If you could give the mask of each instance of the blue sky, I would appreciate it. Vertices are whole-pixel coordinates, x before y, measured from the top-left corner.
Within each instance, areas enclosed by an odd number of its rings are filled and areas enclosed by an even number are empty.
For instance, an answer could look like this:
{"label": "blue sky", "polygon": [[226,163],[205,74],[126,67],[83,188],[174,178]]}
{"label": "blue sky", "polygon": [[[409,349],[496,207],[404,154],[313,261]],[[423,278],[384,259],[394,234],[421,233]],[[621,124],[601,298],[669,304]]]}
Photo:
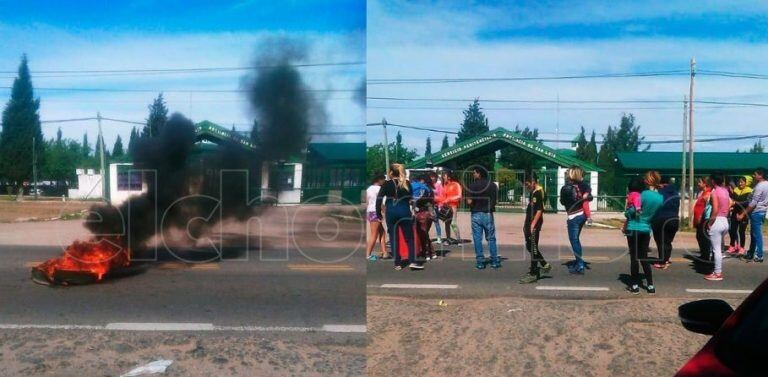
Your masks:
{"label": "blue sky", "polygon": [[0,20],[11,25],[45,24],[70,29],[94,29],[114,31],[132,31],[186,33],[191,31],[222,32],[269,30],[335,32],[365,29],[365,2],[357,0],[337,0],[333,1],[313,0],[260,1],[256,0],[225,1],[185,0],[137,0],[120,2],[99,0],[83,1],[58,1],[54,0],[21,2],[2,0],[0,4]]}
{"label": "blue sky", "polygon": [[[52,70],[101,70],[218,67],[237,67],[253,65],[262,41],[278,38],[300,41],[309,47],[305,63],[365,62],[365,0],[310,1],[165,1],[135,0],[118,5],[111,1],[34,1],[24,2],[0,0],[0,34],[2,38],[0,53],[0,72],[16,71],[22,53],[28,54],[34,85],[41,100],[41,116],[42,120],[90,117],[100,111],[103,116],[142,122],[147,116],[147,106],[159,91],[163,91],[171,112],[179,111],[196,121],[205,119],[242,130],[249,129],[254,117],[243,93],[185,93],[171,90],[235,90],[241,88],[244,71],[114,76],[90,75],[64,77],[35,73]],[[365,64],[348,66],[301,68],[305,81],[312,89],[323,91],[316,94],[327,112],[326,130],[335,132],[360,131],[366,110],[356,102],[351,93],[338,91],[359,87],[365,76]],[[79,139],[88,131],[90,141],[95,140],[95,123],[86,121],[61,124],[64,136]],[[127,139],[131,125],[105,123],[105,139],[109,148],[118,134]],[[79,88],[150,89],[149,93],[53,91],[44,88]],[[0,73],[0,87],[12,85],[14,74]],[[54,137],[59,124],[44,124],[43,131],[47,137]],[[346,135],[322,138],[361,141],[365,135]],[[10,91],[0,88],[0,102],[4,103]]]}
{"label": "blue sky", "polygon": [[[768,3],[751,2],[679,1],[591,1],[583,2],[561,1],[454,2],[436,1],[411,2],[374,0],[368,2],[368,78],[445,78],[550,76],[688,69],[690,57],[696,57],[699,69],[760,73],[766,73],[764,62],[768,57]],[[560,104],[535,104],[483,103],[483,99],[570,100],[619,100],[644,99],[681,100],[688,90],[688,78],[684,76],[661,77],[605,79],[434,84],[368,85],[368,95],[375,97],[440,98],[479,98],[493,127],[512,128],[516,125],[540,128],[545,138],[554,139],[559,128],[560,140],[569,140],[581,127],[603,133],[608,125],[616,125],[624,112],[632,112],[649,140],[679,139],[682,125],[682,106],[625,104],[602,105]],[[468,104],[449,102],[368,100],[368,122],[378,122],[385,116],[389,122],[456,130],[462,119],[461,110]],[[698,106],[695,118],[699,135],[743,135],[761,133],[768,109],[707,106]],[[749,80],[699,75],[697,79],[697,98],[768,103],[765,80]],[[443,134],[403,130],[404,140],[423,152],[424,140],[429,135],[437,145]],[[712,150],[731,151],[749,146],[754,140],[701,145]],[[381,129],[368,128],[368,143],[382,141]],[[665,148],[675,150],[680,147],[670,145]]]}

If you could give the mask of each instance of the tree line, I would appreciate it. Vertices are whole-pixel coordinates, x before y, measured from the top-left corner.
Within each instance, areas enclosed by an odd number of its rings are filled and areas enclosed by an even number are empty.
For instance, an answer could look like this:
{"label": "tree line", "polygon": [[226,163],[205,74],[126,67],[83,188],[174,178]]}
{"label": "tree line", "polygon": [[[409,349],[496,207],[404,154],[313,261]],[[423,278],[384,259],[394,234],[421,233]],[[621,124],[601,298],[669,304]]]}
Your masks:
{"label": "tree line", "polygon": [[[57,131],[56,136],[47,140],[43,137],[39,113],[40,99],[35,97],[26,54],[21,59],[17,75],[12,85],[10,97],[3,110],[0,137],[0,183],[7,187],[8,194],[15,194],[20,201],[22,197],[25,185],[30,185],[36,168],[38,181],[53,181],[58,188],[70,187],[76,179],[76,168],[100,169],[100,152],[103,141],[99,136],[93,146],[85,132],[81,140],[63,137],[61,127]],[[168,120],[168,109],[161,92],[148,107],[149,113],[144,126],[139,129],[133,127],[126,145],[119,134],[111,148],[104,146],[105,163],[120,162],[130,162],[134,144],[140,138],[153,137],[157,135]]]}
{"label": "tree line", "polygon": [[[622,115],[618,125],[609,125],[599,144],[597,140],[598,134],[593,130],[588,138],[585,130],[582,126],[580,132],[571,142],[575,158],[599,167],[606,171],[600,176],[600,192],[610,194],[625,193],[626,179],[618,170],[617,155],[622,152],[647,151],[650,146],[644,143],[645,138],[641,135],[640,128],[634,115],[630,113]],[[540,168],[536,165],[541,159],[516,147],[503,147],[498,153],[470,156],[466,156],[456,167],[460,169],[475,165],[481,165],[492,171],[502,168],[531,171]],[[483,112],[479,100],[474,100],[463,112],[464,117],[454,143],[459,143],[487,132],[491,129],[489,120]],[[402,144],[399,132],[395,141],[388,146],[391,162],[409,164],[420,156],[415,149],[410,149]],[[368,147],[368,175],[382,174],[384,169],[384,145],[380,143]],[[515,126],[515,132],[532,141],[541,142],[538,128],[532,128]],[[431,139],[426,138],[425,157],[432,153]],[[758,141],[749,152],[762,152],[762,144]],[[448,136],[444,135],[441,150],[450,147]]]}

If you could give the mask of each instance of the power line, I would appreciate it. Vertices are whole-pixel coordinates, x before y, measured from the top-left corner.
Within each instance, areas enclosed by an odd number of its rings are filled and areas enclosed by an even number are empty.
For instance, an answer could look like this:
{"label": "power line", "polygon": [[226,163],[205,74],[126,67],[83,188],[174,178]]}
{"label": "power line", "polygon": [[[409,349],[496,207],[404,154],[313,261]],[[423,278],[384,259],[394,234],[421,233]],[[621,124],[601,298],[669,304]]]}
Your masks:
{"label": "power line", "polygon": [[376,85],[409,84],[431,84],[454,83],[479,82],[497,82],[520,81],[549,80],[565,80],[580,79],[603,78],[619,78],[642,77],[671,76],[683,76],[687,74],[687,70],[671,70],[667,71],[646,72],[628,73],[612,73],[602,74],[580,75],[546,76],[506,77],[468,78],[411,78],[371,79],[367,80],[367,84]]}
{"label": "power line", "polygon": [[[718,137],[698,139],[694,140],[697,142],[710,142],[731,141],[751,139],[755,139],[768,138],[768,134],[762,135],[748,135],[724,137]],[[402,128],[451,134],[458,134],[458,132],[453,130],[441,129],[426,127],[393,124],[388,122],[386,126],[392,126]],[[641,144],[649,145],[658,144],[679,144],[684,140],[649,140],[647,141],[642,141]],[[550,139],[540,139],[537,141],[542,142],[554,143],[558,140]],[[370,127],[383,125],[380,123],[370,123],[365,126]],[[596,141],[597,144],[603,144],[603,141]]]}
{"label": "power line", "polygon": [[[588,104],[592,103],[601,104],[638,103],[658,104],[669,103],[682,104],[681,100],[644,99],[628,100],[548,100],[533,100],[511,99],[482,99],[481,101],[488,103],[555,103]],[[367,99],[372,100],[401,101],[416,101],[439,102],[471,102],[476,99],[429,98],[397,97],[366,97]],[[693,103],[726,105],[745,106],[768,107],[768,103],[731,102],[725,101],[695,100]]]}
{"label": "power line", "polygon": [[[296,68],[323,67],[332,66],[344,66],[365,65],[366,61],[347,61],[343,62],[302,63],[296,64],[264,65],[222,67],[177,68],[149,69],[125,69],[103,70],[47,70],[31,71],[35,74],[59,74],[82,75],[143,74],[191,73],[208,72],[239,71],[245,70],[264,69],[284,66],[288,66]],[[0,74],[17,74],[17,71],[0,71]]]}
{"label": "power line", "polygon": [[[72,91],[95,92],[117,92],[158,93],[162,92],[163,93],[246,93],[250,91],[246,89],[167,89],[163,90],[157,89],[139,89],[117,88],[77,88],[55,87],[38,87],[34,90],[49,91]],[[356,92],[360,89],[306,89],[305,92]],[[9,86],[0,86],[0,89],[13,89]]]}
{"label": "power line", "polygon": [[[679,107],[665,106],[633,106],[629,107],[560,107],[559,110],[592,110],[596,111],[613,110],[674,110],[679,111]],[[367,108],[376,109],[423,110],[464,110],[464,107],[449,107],[427,106],[367,106]],[[553,111],[557,109],[553,107],[483,107],[482,110],[505,111]],[[707,106],[701,107],[707,109],[740,108],[744,106],[728,105],[720,106]]]}

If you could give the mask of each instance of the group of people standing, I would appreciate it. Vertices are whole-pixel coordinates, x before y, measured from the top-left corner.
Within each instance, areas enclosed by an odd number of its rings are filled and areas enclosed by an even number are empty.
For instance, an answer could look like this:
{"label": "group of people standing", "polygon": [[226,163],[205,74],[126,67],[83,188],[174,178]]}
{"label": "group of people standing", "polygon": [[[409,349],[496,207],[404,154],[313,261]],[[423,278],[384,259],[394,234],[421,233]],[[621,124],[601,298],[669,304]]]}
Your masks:
{"label": "group of people standing", "polygon": [[[391,164],[388,180],[383,176],[376,177],[367,192],[368,205],[367,216],[371,229],[367,250],[368,259],[393,258],[397,271],[407,267],[414,270],[424,269],[424,262],[438,258],[429,235],[434,223],[438,242],[446,245],[457,244],[459,240],[452,238],[452,231],[458,236],[458,228],[454,224],[459,204],[464,199],[470,211],[472,235],[477,269],[501,268],[501,260],[498,254],[494,216],[499,187],[488,179],[487,170],[481,167],[472,168],[473,182],[464,188],[454,173],[445,170],[439,178],[436,172],[428,172],[408,181],[403,164]],[[704,277],[708,280],[722,280],[723,241],[726,234],[730,234],[730,243],[726,253],[753,262],[763,262],[762,224],[768,209],[768,183],[765,179],[765,170],[757,168],[752,176],[737,177],[730,185],[723,174],[715,174],[698,180],[699,193],[693,213],[701,255],[704,260],[714,259],[712,272]],[[668,177],[651,170],[642,176],[629,181],[625,206],[626,221],[622,228],[630,254],[630,279],[627,290],[638,295],[642,286],[650,294],[654,294],[653,269],[666,270],[671,264],[672,244],[680,226],[680,195]],[[585,274],[586,268],[580,238],[584,225],[592,222],[590,203],[593,199],[590,185],[584,179],[584,171],[577,166],[566,170],[565,184],[560,190],[560,203],[565,209],[567,234],[575,258],[567,267],[572,274]],[[544,220],[545,192],[534,172],[526,174],[524,183],[528,194],[523,231],[526,249],[531,257],[529,272],[520,279],[520,283],[534,283],[553,268],[539,250],[540,235]],[[655,240],[659,257],[649,257],[651,236]],[[750,248],[744,248],[747,223],[751,224]],[[490,256],[486,259],[483,248],[483,237],[487,243]],[[372,252],[378,242],[381,248],[379,258]],[[387,236],[390,241],[390,253],[385,247]],[[440,224],[442,220],[445,235],[443,239]],[[753,179],[755,184],[754,190],[749,185]],[[408,255],[401,255],[400,250],[406,250]],[[645,285],[641,279],[642,268]]]}
{"label": "group of people standing", "polygon": [[[494,215],[498,194],[498,186],[488,179],[487,170],[479,166],[472,169],[473,182],[464,188],[453,171],[443,171],[440,177],[436,172],[428,172],[408,181],[403,164],[392,164],[388,170],[389,181],[383,175],[375,177],[367,192],[367,217],[371,230],[367,248],[367,256],[369,260],[394,258],[395,269],[400,270],[407,267],[413,270],[424,269],[424,262],[438,258],[429,235],[431,227],[435,225],[437,235],[436,242],[445,245],[457,244],[461,241],[451,237],[452,231],[459,237],[458,227],[454,223],[459,204],[464,199],[470,211],[473,244],[476,257],[476,269],[482,270],[489,266],[493,269],[501,268],[501,260],[498,255]],[[592,199],[590,186],[583,181],[584,173],[582,169],[575,167],[568,170],[566,184],[560,192],[569,196],[560,202],[568,208],[567,228],[575,259],[569,268],[570,273],[583,274],[585,269],[579,237],[584,226],[591,218],[589,203]],[[532,283],[538,281],[544,273],[550,272],[552,266],[544,258],[539,249],[539,240],[544,218],[545,193],[535,173],[528,173],[525,178],[525,186],[529,193],[523,230],[526,248],[532,257],[530,271],[520,279],[520,283]],[[483,248],[483,237],[488,244],[489,258],[485,256]],[[387,236],[390,241],[390,253],[385,248]],[[379,257],[374,252],[377,242],[380,246]],[[441,222],[445,231],[445,238],[442,237]],[[400,250],[407,250],[407,256],[401,254]]]}
{"label": "group of people standing", "polygon": [[[712,273],[705,276],[706,280],[723,281],[722,263],[724,254],[730,257],[741,258],[747,262],[763,262],[763,241],[762,226],[768,210],[768,182],[766,181],[764,168],[759,168],[750,176],[739,176],[728,182],[723,174],[713,174],[708,177],[702,177],[697,180],[699,194],[695,203],[693,213],[697,239],[701,259],[706,261],[714,260],[714,267]],[[745,249],[747,224],[750,226],[750,245]],[[723,252],[725,235],[729,235],[730,241],[727,250]]]}
{"label": "group of people standing", "polygon": [[[459,229],[454,222],[462,196],[462,187],[454,173],[445,171],[440,178],[436,172],[429,172],[417,177],[412,181],[407,179],[403,164],[392,164],[388,170],[389,180],[383,175],[375,177],[371,185],[367,190],[367,218],[370,225],[371,233],[367,247],[368,260],[387,259],[394,259],[395,268],[400,270],[407,266],[414,270],[424,269],[424,262],[438,258],[429,235],[434,223],[437,235],[437,242],[446,245],[458,244],[460,239],[453,238],[452,233],[459,237]],[[380,246],[380,252],[378,257],[373,252],[378,242]],[[405,260],[400,252],[401,249],[407,249],[408,253]],[[387,237],[390,241],[390,252],[386,251]],[[441,237],[444,229],[446,237]],[[386,222],[386,232],[383,226]]]}

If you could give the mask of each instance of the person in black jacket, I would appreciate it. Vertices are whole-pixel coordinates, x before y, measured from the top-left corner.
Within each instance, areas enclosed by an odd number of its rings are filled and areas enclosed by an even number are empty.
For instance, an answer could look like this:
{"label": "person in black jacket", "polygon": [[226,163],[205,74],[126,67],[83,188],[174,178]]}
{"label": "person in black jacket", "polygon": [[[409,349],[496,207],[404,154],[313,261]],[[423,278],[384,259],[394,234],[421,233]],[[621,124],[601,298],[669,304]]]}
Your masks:
{"label": "person in black jacket", "polygon": [[[415,256],[415,245],[413,221],[411,210],[412,188],[411,184],[406,178],[405,170],[403,164],[390,164],[389,175],[390,179],[384,183],[379,191],[376,202],[377,215],[382,218],[382,202],[386,207],[386,221],[389,234],[391,252],[394,257],[395,270],[400,270],[409,262],[410,269],[424,269],[423,264],[417,262]],[[408,249],[408,259],[403,261],[398,251],[401,231]]]}
{"label": "person in black jacket", "polygon": [[475,254],[476,252],[476,269],[485,269],[485,258],[483,250],[482,239],[484,234],[489,245],[490,261],[490,266],[495,269],[502,267],[498,255],[496,242],[494,216],[498,188],[495,183],[488,180],[487,175],[487,171],[481,167],[475,167],[473,170],[473,176],[474,180],[469,186],[467,190],[466,199],[471,211],[471,225]]}
{"label": "person in black jacket", "polygon": [[672,246],[675,236],[679,229],[679,220],[680,198],[678,190],[670,181],[669,176],[662,176],[660,183],[660,187],[658,191],[663,197],[663,203],[656,213],[651,223],[652,232],[659,254],[658,262],[652,265],[655,269],[667,269],[671,263],[670,259],[673,247]]}

